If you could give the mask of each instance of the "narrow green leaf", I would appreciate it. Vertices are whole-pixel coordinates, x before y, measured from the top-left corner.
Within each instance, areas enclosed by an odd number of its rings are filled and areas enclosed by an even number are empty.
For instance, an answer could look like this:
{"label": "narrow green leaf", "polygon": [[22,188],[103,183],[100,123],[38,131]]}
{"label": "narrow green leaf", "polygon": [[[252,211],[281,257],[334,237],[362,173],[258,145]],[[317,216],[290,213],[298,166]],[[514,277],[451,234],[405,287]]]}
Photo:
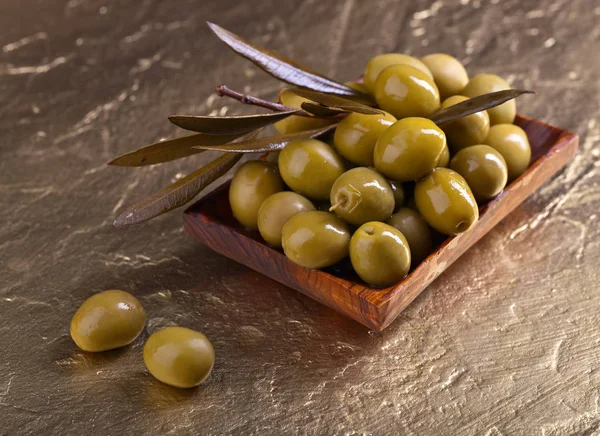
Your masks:
{"label": "narrow green leaf", "polygon": [[198,146],[198,148],[208,150],[214,150],[239,153],[249,153],[270,152],[283,149],[287,144],[294,140],[302,138],[315,138],[332,130],[338,125],[333,123],[332,125],[316,129],[292,133],[242,141],[236,143],[211,146]]}
{"label": "narrow green leaf", "polygon": [[202,116],[174,115],[168,117],[169,121],[177,126],[187,130],[217,135],[224,134],[239,134],[247,133],[259,128],[272,124],[298,112],[298,110],[251,115],[220,117]]}
{"label": "narrow green leaf", "polygon": [[196,134],[163,141],[144,147],[132,152],[124,154],[110,161],[107,165],[134,167],[152,165],[170,161],[190,156],[203,151],[191,147],[198,145],[212,145],[223,144],[239,138],[243,134],[219,135]]}
{"label": "narrow green leaf", "polygon": [[303,102],[301,105],[302,109],[309,113],[318,117],[329,117],[341,114],[348,113],[349,111],[342,109],[337,108],[333,108],[316,103],[312,102]]}
{"label": "narrow green leaf", "polygon": [[438,111],[429,117],[434,122],[439,125],[448,123],[460,118],[497,106],[505,102],[515,98],[523,94],[535,94],[535,92],[530,90],[513,89],[505,90],[481,95],[462,102],[444,109]]}
{"label": "narrow green leaf", "polygon": [[130,207],[118,216],[114,222],[114,226],[121,227],[141,223],[179,207],[189,202],[200,192],[211,183],[231,169],[241,158],[243,154],[231,153],[226,153],[203,167]]}
{"label": "narrow green leaf", "polygon": [[285,82],[293,85],[318,91],[341,95],[361,95],[361,93],[347,86],[313,71],[275,52],[253,43],[211,22],[207,22],[208,25],[218,38],[226,44],[235,52],[251,61],[266,72],[275,77]]}
{"label": "narrow green leaf", "polygon": [[304,89],[291,89],[291,91],[300,96],[320,104],[336,109],[340,109],[346,111],[372,115],[377,114],[384,114],[380,109],[373,108],[356,101],[351,100],[337,96]]}

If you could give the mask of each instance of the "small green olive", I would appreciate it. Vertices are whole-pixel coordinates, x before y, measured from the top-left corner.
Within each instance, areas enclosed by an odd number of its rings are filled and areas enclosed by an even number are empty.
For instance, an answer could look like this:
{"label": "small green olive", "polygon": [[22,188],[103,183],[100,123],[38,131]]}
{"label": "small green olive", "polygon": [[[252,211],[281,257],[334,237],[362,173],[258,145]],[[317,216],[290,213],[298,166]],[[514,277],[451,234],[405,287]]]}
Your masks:
{"label": "small green olive", "polygon": [[408,208],[401,208],[391,216],[386,222],[401,232],[408,242],[411,254],[411,264],[414,268],[419,264],[431,253],[433,244],[431,230],[423,218],[418,211]]}
{"label": "small green olive", "polygon": [[284,253],[291,261],[308,268],[323,268],[334,264],[347,257],[349,253],[350,233],[347,225],[341,219],[330,213],[319,211],[308,211],[294,216],[286,222],[282,230],[282,242]]}
{"label": "small green olive", "polygon": [[280,152],[279,161],[279,170],[284,181],[294,191],[311,199],[318,200],[329,200],[331,188],[336,179],[346,170],[343,160],[331,146],[321,141],[314,139],[299,139],[291,142]]}
{"label": "small green olive", "polygon": [[349,81],[344,83],[346,86],[350,87],[350,88],[365,94],[369,94],[368,90],[364,84],[356,81]]}
{"label": "small green olive", "polygon": [[282,229],[284,224],[293,216],[299,213],[315,210],[314,205],[307,199],[299,194],[289,191],[275,193],[267,198],[260,207],[258,214],[258,228],[263,239],[272,246],[280,248],[281,246]]}
{"label": "small green olive", "polygon": [[[488,134],[490,126],[489,117],[487,111],[481,111],[443,125],[442,129],[446,135],[447,140],[454,153],[466,147],[474,145],[481,144]],[[442,109],[449,107],[461,102],[468,100],[468,97],[456,95],[448,98],[442,103]]]}
{"label": "small green olive", "polygon": [[415,192],[415,198],[418,209],[429,225],[440,232],[449,235],[455,235],[466,231],[476,222],[479,216],[477,203],[465,179],[459,174],[446,168],[435,168],[432,172],[416,183]]}
{"label": "small green olive", "polygon": [[400,182],[388,180],[388,182],[390,185],[394,196],[394,200],[395,206],[394,210],[398,210],[404,204],[405,198],[404,186]]}
{"label": "small green olive", "polygon": [[440,97],[443,99],[453,95],[460,94],[467,84],[469,80],[467,72],[462,64],[455,58],[449,55],[441,53],[435,53],[421,58],[421,60],[428,68],[432,74],[440,93]]}
{"label": "small green olive", "polygon": [[331,189],[330,202],[335,209],[335,213],[347,222],[355,226],[359,226],[367,221],[385,221],[394,211],[394,194],[388,181],[375,170],[363,167],[357,167],[342,174],[335,182]]}
{"label": "small green olive", "polygon": [[373,151],[376,143],[380,135],[390,126],[398,120],[390,114],[386,113],[379,115],[368,115],[356,113],[351,113],[340,122],[335,131],[334,138],[334,145],[336,149],[344,158],[353,163],[364,166],[373,166]]}
{"label": "small green olive", "polygon": [[[498,76],[493,74],[478,74],[471,79],[461,94],[471,98],[488,93],[510,89],[510,85],[505,80]],[[500,105],[487,110],[491,125],[506,123],[510,124],[513,123],[516,115],[516,101],[512,99]]]}
{"label": "small green olive", "polygon": [[197,386],[205,380],[213,369],[215,358],[214,348],[208,338],[202,333],[183,327],[167,327],[152,334],[148,339],[143,350],[143,359],[148,370],[155,378],[164,383],[178,388],[189,388]]}
{"label": "small green olive", "polygon": [[[296,115],[292,115],[275,123],[274,126],[277,131],[282,134],[286,134],[293,133],[305,130],[310,130],[324,127],[336,121],[324,118],[310,117]],[[279,99],[282,104],[295,109],[301,109],[301,104],[310,100],[299,96],[289,89],[283,89],[279,96]]]}
{"label": "small green olive", "polygon": [[393,65],[386,68],[379,74],[374,89],[374,97],[379,107],[399,119],[409,117],[428,117],[440,108],[440,97],[437,87],[431,78],[421,71],[408,65]]}
{"label": "small green olive", "polygon": [[73,340],[80,349],[91,352],[97,352],[109,350],[125,346],[135,340],[144,328],[146,315],[141,303],[132,295],[120,290],[108,290],[96,294],[88,298],[78,309],[72,319],[70,327],[70,333]]}
{"label": "small green olive", "polygon": [[255,230],[258,230],[258,211],[264,200],[273,194],[281,191],[285,189],[283,182],[275,166],[265,161],[248,161],[238,168],[232,180],[229,191],[229,202],[234,216],[244,227]]}
{"label": "small green olive", "polygon": [[411,260],[411,254],[407,240],[402,233],[390,225],[380,222],[373,221],[364,224],[356,230],[351,239],[350,246],[350,259],[355,272],[368,284],[379,287],[389,286],[402,280],[407,274],[410,268]]}
{"label": "small green olive", "polygon": [[526,171],[530,163],[531,157],[531,150],[529,141],[526,132],[518,126],[511,124],[498,124],[491,127],[488,135],[484,142],[486,144],[497,150],[502,156],[507,164],[508,174],[508,182],[512,181],[518,177]]}
{"label": "small green olive", "polygon": [[500,153],[490,146],[484,145],[475,145],[461,150],[451,159],[450,168],[460,174],[467,182],[476,200],[482,202],[489,200],[497,196],[505,187],[507,180],[507,168],[505,160]]}
{"label": "small green olive", "polygon": [[450,153],[449,148],[446,144],[438,162],[437,167],[447,167],[449,163],[450,159]]}
{"label": "small green olive", "polygon": [[412,117],[402,119],[396,122],[381,135],[374,149],[374,163],[377,170],[389,179],[403,182],[417,180],[423,177],[437,166],[446,146],[446,138],[444,133],[433,121],[423,118]]}
{"label": "small green olive", "polygon": [[374,92],[375,83],[380,73],[386,68],[393,65],[409,65],[419,70],[433,80],[433,75],[423,62],[414,57],[408,55],[395,53],[389,53],[376,56],[370,59],[366,66],[364,73],[364,85],[367,90],[372,93]]}

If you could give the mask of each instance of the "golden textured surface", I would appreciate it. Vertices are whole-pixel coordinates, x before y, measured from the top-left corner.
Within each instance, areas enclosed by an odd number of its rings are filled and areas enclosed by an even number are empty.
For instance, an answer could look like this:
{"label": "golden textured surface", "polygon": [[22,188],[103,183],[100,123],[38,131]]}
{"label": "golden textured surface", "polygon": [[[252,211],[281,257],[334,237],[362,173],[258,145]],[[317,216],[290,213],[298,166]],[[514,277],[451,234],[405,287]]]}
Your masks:
{"label": "golden textured surface", "polygon": [[[285,435],[591,435],[600,432],[600,290],[599,286],[600,76],[600,5],[595,0],[509,1],[466,0],[456,1],[211,1],[1,0],[0,5],[0,299],[0,435],[95,435],[120,434]],[[469,73],[490,72],[504,76],[513,86],[536,89],[537,96],[519,98],[520,112],[581,134],[580,153],[571,165],[507,218],[442,275],[383,333],[375,334],[302,295],[211,252],[183,233],[181,214],[176,212],[138,227],[117,230],[110,225],[114,216],[129,204],[194,169],[211,157],[199,156],[162,166],[129,170],[103,166],[113,156],[179,132],[164,119],[172,113],[240,113],[253,110],[209,95],[219,82],[267,98],[275,95],[280,84],[226,49],[203,24],[208,19],[342,80],[354,79],[371,55],[396,50],[419,56],[436,51],[450,52],[466,63]],[[128,348],[96,355],[79,352],[69,337],[69,321],[79,304],[95,291],[121,288],[138,296],[148,314],[147,330]],[[162,385],[145,371],[141,351],[147,336],[159,328],[176,324],[202,331],[213,341],[217,358],[214,371],[204,385],[188,392]]]}

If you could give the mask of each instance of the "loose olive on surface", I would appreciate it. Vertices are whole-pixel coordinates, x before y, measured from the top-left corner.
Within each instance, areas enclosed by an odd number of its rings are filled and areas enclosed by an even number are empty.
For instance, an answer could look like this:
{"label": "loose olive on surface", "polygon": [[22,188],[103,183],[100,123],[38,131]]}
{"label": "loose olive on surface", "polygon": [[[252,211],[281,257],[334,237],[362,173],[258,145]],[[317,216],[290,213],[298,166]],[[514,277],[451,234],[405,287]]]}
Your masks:
{"label": "loose olive on surface", "polygon": [[322,268],[333,265],[349,255],[350,232],[346,223],[331,213],[319,211],[309,211],[294,216],[286,222],[282,230],[282,244],[285,255],[294,262],[302,266],[310,268]]}
{"label": "loose olive on surface", "polygon": [[352,265],[355,271],[363,280],[371,285],[380,287],[392,285],[405,277],[410,269],[411,261],[411,254],[407,240],[401,232],[389,225],[381,222],[373,221],[364,224],[356,230],[351,239],[350,246],[350,257]]}
{"label": "loose olive on surface", "polygon": [[281,247],[282,226],[293,216],[299,213],[315,210],[314,205],[306,198],[294,192],[286,191],[276,193],[267,198],[260,207],[258,214],[258,228],[261,235],[266,242],[275,247]]}
{"label": "loose olive on surface", "polygon": [[395,204],[393,191],[389,183],[383,176],[373,169],[362,167],[357,167],[346,172],[339,177],[332,186],[330,198],[330,202],[335,209],[334,213],[355,227],[369,221],[385,221],[393,212]]}
{"label": "loose olive on surface", "polygon": [[526,132],[518,126],[511,124],[498,124],[491,127],[487,137],[483,142],[498,151],[502,156],[507,164],[508,176],[508,182],[511,182],[525,172],[530,163],[531,157],[531,150],[529,141]]}
{"label": "loose olive on surface", "polygon": [[70,326],[70,333],[73,340],[79,348],[85,351],[98,352],[118,348],[126,345],[135,340],[144,328],[146,315],[141,303],[132,295],[120,290],[108,290],[96,294],[90,297],[79,307],[72,319]]}
{"label": "loose olive on surface", "polygon": [[462,64],[455,58],[447,54],[439,53],[435,53],[421,58],[421,60],[428,68],[432,73],[434,81],[439,89],[440,97],[443,99],[453,95],[460,94],[467,84],[469,80],[467,72]]}
{"label": "loose olive on surface", "polygon": [[490,146],[484,145],[476,145],[462,149],[452,159],[450,163],[450,168],[460,174],[467,182],[476,200],[480,202],[492,199],[500,193],[505,186],[507,181],[507,168],[506,163],[501,154]]}
{"label": "loose olive on surface", "polygon": [[395,205],[394,210],[398,210],[404,204],[405,198],[404,186],[400,182],[388,180],[394,196],[394,201]]}
{"label": "loose olive on surface", "polygon": [[264,161],[248,161],[238,168],[232,180],[229,191],[229,202],[234,216],[244,227],[255,230],[258,229],[258,211],[264,200],[273,194],[282,191],[285,187],[276,166]]}
{"label": "loose olive on surface", "polygon": [[415,198],[418,209],[429,225],[440,232],[449,235],[455,235],[466,231],[476,222],[479,216],[477,203],[466,181],[460,174],[446,168],[437,168],[416,183],[415,192]]}
{"label": "loose olive on surface", "polygon": [[400,181],[408,181],[417,180],[424,176],[437,166],[441,156],[446,146],[446,138],[444,133],[433,121],[423,118],[412,117],[402,119],[396,122],[381,135],[374,149],[374,163],[377,170],[389,179]]}
{"label": "loose olive on surface", "polygon": [[[454,153],[463,148],[474,145],[481,144],[488,134],[490,126],[488,111],[480,111],[441,126],[446,136],[448,143],[451,147]],[[468,100],[468,97],[456,95],[448,98],[442,103],[442,109],[449,107],[464,101]]]}
{"label": "loose olive on surface", "polygon": [[143,359],[148,370],[155,378],[164,383],[178,388],[189,388],[197,386],[205,380],[213,369],[215,358],[214,348],[208,338],[202,333],[183,327],[167,327],[152,334],[148,339],[143,350]]}
{"label": "loose olive on surface", "polygon": [[[510,85],[505,80],[498,76],[493,74],[479,74],[470,79],[462,94],[470,98],[476,97],[483,94],[495,92],[510,89]],[[488,111],[491,125],[506,123],[513,123],[516,115],[516,101],[512,99],[500,105],[486,110]]]}
{"label": "loose olive on surface", "polygon": [[400,231],[404,236],[408,242],[411,254],[411,263],[412,267],[416,267],[420,263],[431,253],[433,244],[431,230],[424,219],[419,212],[409,208],[401,208],[385,222]]}
{"label": "loose olive on surface", "polygon": [[446,146],[441,154],[438,162],[437,167],[447,167],[449,163],[450,159],[450,153],[449,148],[446,144]]}
{"label": "loose olive on surface", "polygon": [[368,115],[356,113],[351,113],[340,122],[335,131],[334,138],[334,145],[339,154],[351,162],[363,166],[373,166],[373,151],[376,143],[380,135],[390,126],[398,120],[390,114],[386,113],[379,115]]}
{"label": "loose olive on surface", "polygon": [[405,54],[390,53],[376,56],[370,59],[366,66],[364,73],[364,85],[367,90],[372,93],[374,92],[375,83],[380,73],[386,68],[393,65],[409,65],[421,71],[428,77],[433,80],[433,76],[425,64],[416,58]]}
{"label": "loose olive on surface", "polygon": [[333,183],[345,170],[343,159],[338,154],[330,145],[315,139],[299,139],[289,143],[280,153],[279,160],[279,170],[284,181],[294,191],[311,199],[320,200],[328,200]]}
{"label": "loose olive on surface", "polygon": [[[297,115],[292,115],[275,123],[274,126],[279,133],[284,134],[294,133],[305,130],[317,129],[331,124],[336,121],[334,120],[323,118],[301,116]],[[285,89],[279,94],[279,99],[282,104],[295,109],[301,109],[301,104],[310,100],[299,96],[289,89]]]}
{"label": "loose olive on surface", "polygon": [[379,75],[374,87],[374,96],[378,106],[399,119],[409,117],[428,117],[440,108],[440,98],[438,89],[432,79],[420,70],[408,65],[393,65],[384,69]]}

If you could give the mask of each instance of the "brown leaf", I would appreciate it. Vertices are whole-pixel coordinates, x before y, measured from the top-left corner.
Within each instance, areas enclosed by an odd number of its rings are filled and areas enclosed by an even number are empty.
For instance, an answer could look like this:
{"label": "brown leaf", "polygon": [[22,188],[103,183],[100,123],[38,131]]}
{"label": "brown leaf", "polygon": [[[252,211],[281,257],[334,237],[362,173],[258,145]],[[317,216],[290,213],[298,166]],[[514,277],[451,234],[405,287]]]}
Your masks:
{"label": "brown leaf", "polygon": [[292,110],[290,111],[269,113],[265,114],[234,116],[222,117],[200,116],[176,115],[169,116],[169,121],[177,126],[187,130],[217,135],[226,134],[240,134],[247,133],[259,128],[272,124],[300,111],[298,110]]}
{"label": "brown leaf", "polygon": [[361,95],[361,93],[349,87],[311,70],[275,52],[253,43],[211,22],[207,22],[208,25],[218,38],[226,44],[235,52],[251,61],[266,72],[282,81],[293,85],[318,91],[341,95]]}
{"label": "brown leaf", "polygon": [[282,149],[289,143],[294,140],[304,138],[315,138],[332,130],[338,125],[333,123],[332,125],[315,129],[287,134],[277,135],[256,139],[252,139],[230,144],[210,146],[198,146],[198,148],[206,150],[214,150],[241,153],[256,153],[277,151]]}
{"label": "brown leaf", "polygon": [[346,111],[372,115],[377,114],[384,114],[380,109],[373,108],[356,101],[351,100],[337,96],[304,89],[291,89],[292,92],[302,97],[323,105],[336,109],[340,109]]}
{"label": "brown leaf", "polygon": [[460,118],[497,106],[505,102],[515,98],[523,94],[535,94],[535,92],[530,90],[513,89],[505,90],[481,95],[440,110],[430,116],[429,119],[439,125],[448,123]]}
{"label": "brown leaf", "polygon": [[191,173],[183,178],[130,207],[118,216],[114,222],[114,226],[121,227],[141,223],[179,207],[189,202],[208,185],[231,169],[241,158],[243,154],[231,153],[227,153],[222,155],[205,166]]}
{"label": "brown leaf", "polygon": [[108,165],[133,167],[152,165],[170,161],[197,154],[202,152],[202,150],[191,148],[197,145],[214,145],[223,144],[239,138],[243,134],[219,135],[196,134],[163,141],[144,147],[132,152],[119,156],[108,163]]}

